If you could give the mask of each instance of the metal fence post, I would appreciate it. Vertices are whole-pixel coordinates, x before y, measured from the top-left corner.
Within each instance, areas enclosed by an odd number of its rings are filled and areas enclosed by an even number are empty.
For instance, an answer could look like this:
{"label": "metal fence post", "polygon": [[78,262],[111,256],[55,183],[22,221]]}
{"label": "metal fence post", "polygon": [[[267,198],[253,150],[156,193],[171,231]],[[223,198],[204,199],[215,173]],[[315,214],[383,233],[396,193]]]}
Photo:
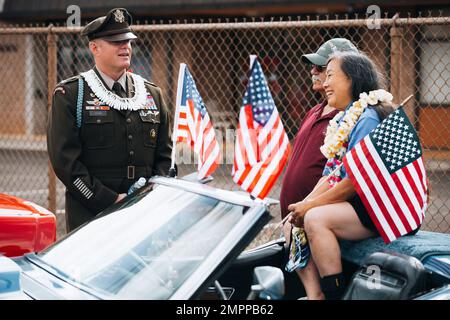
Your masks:
{"label": "metal fence post", "polygon": [[[403,27],[397,27],[394,16],[394,22],[390,30],[391,42],[391,64],[390,75],[391,83],[390,91],[394,97],[394,102],[399,103],[408,96],[411,92],[405,87],[405,83],[402,84],[402,78],[405,82],[404,77],[411,76],[407,69],[406,70],[405,60],[404,43],[404,39],[407,28]],[[410,104],[410,106],[404,106],[404,110],[412,123],[416,126],[416,119],[415,115],[414,104]]]}
{"label": "metal fence post", "polygon": [[401,82],[402,60],[402,36],[403,28],[396,27],[395,20],[390,30],[391,44],[391,56],[390,60],[391,64],[390,75],[390,91],[394,97],[396,103],[401,103]]}
{"label": "metal fence post", "polygon": [[[49,32],[47,36],[48,56],[48,80],[47,109],[50,114],[51,110],[53,91],[57,83],[57,37],[52,31],[52,26],[49,27]],[[56,177],[51,165],[50,161],[48,161],[48,209],[56,214]]]}

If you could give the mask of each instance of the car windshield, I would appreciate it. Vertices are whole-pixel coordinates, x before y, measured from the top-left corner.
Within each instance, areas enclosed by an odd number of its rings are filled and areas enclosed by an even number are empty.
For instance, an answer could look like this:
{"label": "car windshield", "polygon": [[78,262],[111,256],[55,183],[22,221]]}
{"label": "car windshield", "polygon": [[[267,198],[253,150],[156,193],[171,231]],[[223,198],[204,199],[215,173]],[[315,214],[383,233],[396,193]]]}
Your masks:
{"label": "car windshield", "polygon": [[205,196],[162,185],[156,185],[153,191],[141,193],[129,199],[110,212],[97,218],[48,249],[39,254],[39,258],[72,280],[92,288],[104,295],[110,296],[115,299],[168,299],[197,268],[244,215],[246,207],[225,202]]}

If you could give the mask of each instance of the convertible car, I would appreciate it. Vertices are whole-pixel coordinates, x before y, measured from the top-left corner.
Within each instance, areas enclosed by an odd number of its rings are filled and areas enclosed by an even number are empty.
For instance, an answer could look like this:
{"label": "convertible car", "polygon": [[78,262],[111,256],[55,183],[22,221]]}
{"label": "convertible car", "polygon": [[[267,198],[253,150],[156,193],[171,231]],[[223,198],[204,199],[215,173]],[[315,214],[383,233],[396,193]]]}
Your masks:
{"label": "convertible car", "polygon": [[[75,230],[49,247],[37,253],[30,253],[14,258],[0,257],[0,298],[7,299],[267,299],[295,299],[304,296],[304,291],[296,275],[284,271],[287,253],[287,247],[283,238],[271,242],[251,250],[244,251],[250,242],[270,219],[269,211],[274,200],[252,200],[244,193],[223,190],[188,180],[161,177],[154,177],[149,180],[147,185],[101,213],[92,221]],[[384,245],[381,239],[375,238],[355,243],[342,242],[342,252],[344,267],[349,284],[343,299],[450,299],[450,235],[422,231],[414,236],[401,238],[389,245]]]}

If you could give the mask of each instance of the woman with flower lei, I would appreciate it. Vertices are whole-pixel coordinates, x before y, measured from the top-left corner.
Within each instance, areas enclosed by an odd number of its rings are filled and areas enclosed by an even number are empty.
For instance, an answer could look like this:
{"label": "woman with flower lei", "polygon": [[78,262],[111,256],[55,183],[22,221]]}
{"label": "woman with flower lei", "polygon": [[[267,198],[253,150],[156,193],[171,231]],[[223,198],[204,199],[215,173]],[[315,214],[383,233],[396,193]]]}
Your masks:
{"label": "woman with flower lei", "polygon": [[325,140],[321,150],[328,160],[324,170],[323,175],[312,192],[305,200],[292,204],[287,208],[293,213],[288,221],[298,228],[303,228],[306,233],[310,248],[311,256],[308,262],[317,273],[303,283],[309,292],[316,292],[311,297],[308,293],[308,299],[336,299],[341,296],[345,287],[338,239],[342,239],[355,241],[379,235],[377,230],[370,218],[345,171],[344,167],[340,166],[343,156],[355,145],[375,128],[393,109],[391,105],[393,95],[381,89],[379,75],[373,62],[362,53],[345,53],[337,53],[330,58],[327,65],[327,77],[324,85],[329,105],[341,111],[331,120],[327,130]]}
{"label": "woman with flower lei", "polygon": [[368,106],[376,106],[380,104],[384,105],[392,103],[393,96],[388,92],[382,89],[369,91],[368,95],[365,91],[359,95],[359,100],[354,102],[353,104],[344,111],[339,112],[330,122],[325,137],[324,144],[320,149],[327,159],[326,168],[324,172],[324,175],[328,176],[329,187],[331,188],[337,183],[342,180],[342,173],[339,167],[342,163],[342,159],[347,152],[349,137],[352,130],[355,126],[358,120]]}

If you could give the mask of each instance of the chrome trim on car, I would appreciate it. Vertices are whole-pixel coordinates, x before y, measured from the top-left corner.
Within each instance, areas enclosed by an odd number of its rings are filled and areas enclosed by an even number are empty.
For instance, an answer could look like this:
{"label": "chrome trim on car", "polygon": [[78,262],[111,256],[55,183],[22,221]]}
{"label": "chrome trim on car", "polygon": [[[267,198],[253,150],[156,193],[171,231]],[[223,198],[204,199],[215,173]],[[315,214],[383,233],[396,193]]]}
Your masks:
{"label": "chrome trim on car", "polygon": [[149,179],[149,182],[163,185],[178,188],[190,192],[196,193],[223,201],[239,205],[248,207],[252,207],[256,205],[261,205],[268,206],[262,201],[252,200],[248,194],[248,198],[244,195],[237,192],[219,189],[214,187],[194,182],[172,178],[163,177],[159,176],[156,176]]}
{"label": "chrome trim on car", "polygon": [[444,286],[426,293],[414,299],[415,300],[450,300],[450,284],[448,284]]}

